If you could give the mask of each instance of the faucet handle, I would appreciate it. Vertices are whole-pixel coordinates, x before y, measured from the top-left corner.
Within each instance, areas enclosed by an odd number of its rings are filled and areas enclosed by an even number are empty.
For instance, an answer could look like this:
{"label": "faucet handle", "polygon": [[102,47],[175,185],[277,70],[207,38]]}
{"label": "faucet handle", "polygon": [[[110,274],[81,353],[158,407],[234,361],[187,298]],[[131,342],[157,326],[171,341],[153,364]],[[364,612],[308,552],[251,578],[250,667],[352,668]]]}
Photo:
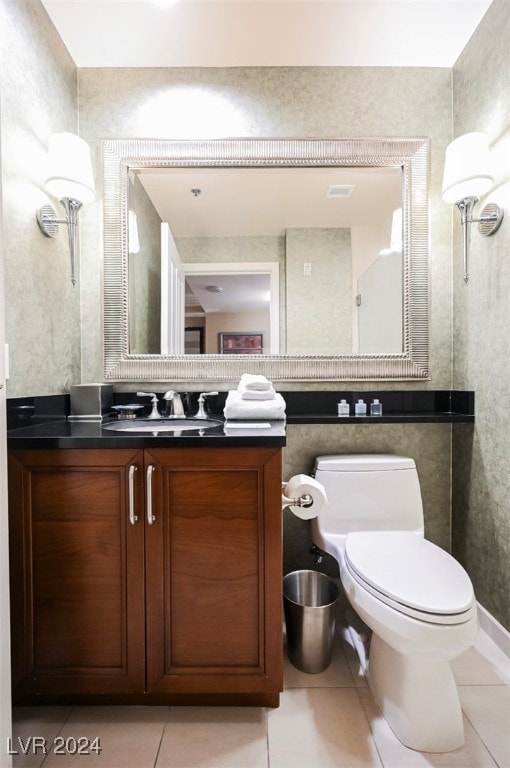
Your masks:
{"label": "faucet handle", "polygon": [[204,404],[207,397],[217,396],[219,394],[216,390],[212,392],[204,392],[200,393],[198,400],[198,410],[195,416],[197,418],[207,418],[207,414],[205,410]]}
{"label": "faucet handle", "polygon": [[150,397],[152,402],[153,404],[155,399],[157,403],[157,396],[155,393],[145,392],[137,392],[137,397]]}
{"label": "faucet handle", "polygon": [[199,397],[199,401],[203,402],[207,397],[213,396],[217,396],[219,394],[216,390],[211,392],[206,392],[200,393]]}
{"label": "faucet handle", "polygon": [[137,392],[137,397],[150,397],[151,399],[152,409],[149,418],[161,418],[158,410],[158,396],[154,393],[141,392]]}

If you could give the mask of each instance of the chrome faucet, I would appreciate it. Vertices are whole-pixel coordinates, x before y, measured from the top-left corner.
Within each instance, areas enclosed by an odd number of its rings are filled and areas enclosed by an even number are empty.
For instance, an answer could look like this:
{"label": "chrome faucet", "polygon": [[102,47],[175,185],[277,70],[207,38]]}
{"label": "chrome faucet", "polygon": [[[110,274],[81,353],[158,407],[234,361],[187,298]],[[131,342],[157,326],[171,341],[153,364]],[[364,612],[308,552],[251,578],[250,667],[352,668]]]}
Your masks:
{"label": "chrome faucet", "polygon": [[163,396],[163,400],[170,404],[170,416],[182,417],[185,415],[182,400],[180,394],[172,390],[168,390]]}
{"label": "chrome faucet", "polygon": [[150,419],[159,419],[161,418],[160,414],[158,410],[158,399],[156,393],[137,392],[137,397],[150,397],[151,399],[152,409],[150,415],[147,417]]}
{"label": "chrome faucet", "polygon": [[209,417],[205,410],[205,398],[212,396],[217,396],[219,392],[215,391],[216,392],[207,392],[199,394],[198,403],[198,410],[196,414],[195,413],[195,418],[206,419]]}

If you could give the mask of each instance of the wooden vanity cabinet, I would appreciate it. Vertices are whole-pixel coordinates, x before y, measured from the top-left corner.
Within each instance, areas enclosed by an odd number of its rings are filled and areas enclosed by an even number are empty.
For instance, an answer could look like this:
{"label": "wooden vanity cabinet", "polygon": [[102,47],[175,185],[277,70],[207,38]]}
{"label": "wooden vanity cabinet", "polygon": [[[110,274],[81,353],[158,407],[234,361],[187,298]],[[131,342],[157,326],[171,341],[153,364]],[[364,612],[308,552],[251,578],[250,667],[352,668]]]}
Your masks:
{"label": "wooden vanity cabinet", "polygon": [[10,451],[9,462],[13,684],[15,702],[76,701],[277,705],[282,684],[281,547],[281,451],[277,448],[171,448],[145,449],[71,449]]}
{"label": "wooden vanity cabinet", "polygon": [[[145,639],[144,604],[144,537],[127,519],[129,466],[136,466],[143,476],[143,452],[130,450],[29,450],[9,452],[9,496],[12,651],[12,681],[15,700],[22,701],[28,696],[70,696],[76,694],[125,694],[143,690],[145,673],[143,660]],[[135,490],[139,508],[144,498],[139,485]]]}

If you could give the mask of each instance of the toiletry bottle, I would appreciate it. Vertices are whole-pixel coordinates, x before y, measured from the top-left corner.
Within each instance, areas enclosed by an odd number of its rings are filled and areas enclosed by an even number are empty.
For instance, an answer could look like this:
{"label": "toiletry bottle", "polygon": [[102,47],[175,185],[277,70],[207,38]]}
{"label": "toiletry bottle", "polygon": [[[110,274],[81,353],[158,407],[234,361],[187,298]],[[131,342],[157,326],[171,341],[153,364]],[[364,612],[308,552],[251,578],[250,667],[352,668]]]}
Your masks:
{"label": "toiletry bottle", "polygon": [[349,416],[350,414],[350,409],[349,405],[344,398],[337,404],[338,412],[338,416],[340,417]]}
{"label": "toiletry bottle", "polygon": [[366,403],[361,399],[359,399],[355,405],[355,416],[366,416],[367,411],[366,407]]}
{"label": "toiletry bottle", "polygon": [[370,406],[370,415],[373,416],[381,416],[382,414],[382,405],[378,399],[374,399]]}

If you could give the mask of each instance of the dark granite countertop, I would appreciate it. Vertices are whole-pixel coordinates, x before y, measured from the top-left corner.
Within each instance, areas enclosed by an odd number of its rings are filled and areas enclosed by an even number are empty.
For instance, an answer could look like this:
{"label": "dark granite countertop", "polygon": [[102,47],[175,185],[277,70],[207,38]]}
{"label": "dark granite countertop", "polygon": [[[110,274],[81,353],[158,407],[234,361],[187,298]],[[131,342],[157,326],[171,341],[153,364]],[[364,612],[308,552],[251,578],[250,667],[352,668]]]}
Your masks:
{"label": "dark granite countertop", "polygon": [[[474,423],[474,393],[470,391],[432,390],[351,390],[347,391],[294,392],[284,393],[287,406],[287,424],[366,424],[367,425],[401,423]],[[367,406],[367,416],[359,417],[354,416],[354,406],[358,399],[363,399]],[[369,416],[370,404],[376,397],[382,405],[382,416]],[[344,398],[350,407],[350,415],[339,417],[337,413],[337,403]]]}
{"label": "dark granite countertop", "polygon": [[[368,391],[364,390],[282,391],[287,407],[287,422],[272,421],[267,429],[252,428],[230,429],[223,424],[203,431],[191,430],[179,434],[165,433],[158,434],[114,432],[104,429],[105,421],[69,421],[69,395],[27,398],[15,398],[8,400],[8,447],[13,448],[111,448],[171,446],[194,447],[212,446],[235,447],[280,447],[286,444],[285,425],[306,424],[367,425],[413,423],[442,423],[449,424],[474,422],[474,393],[469,391],[433,390]],[[361,397],[368,404],[377,397],[383,405],[382,416],[354,417],[354,404]],[[220,392],[218,396],[207,401],[211,409],[210,417],[223,421],[223,409],[227,392]],[[337,416],[337,404],[343,398],[350,404],[350,417]],[[125,393],[115,393],[114,398],[117,404],[136,402],[136,395]],[[190,393],[190,413],[196,412],[196,393]]]}
{"label": "dark granite countertop", "polygon": [[12,429],[8,433],[8,447],[12,449],[61,448],[104,448],[195,447],[280,447],[285,445],[285,421],[271,421],[269,428],[230,428],[224,424],[204,430],[188,430],[180,433],[162,432],[157,434],[129,432],[115,432],[104,428],[107,421],[71,421],[64,418]]}

